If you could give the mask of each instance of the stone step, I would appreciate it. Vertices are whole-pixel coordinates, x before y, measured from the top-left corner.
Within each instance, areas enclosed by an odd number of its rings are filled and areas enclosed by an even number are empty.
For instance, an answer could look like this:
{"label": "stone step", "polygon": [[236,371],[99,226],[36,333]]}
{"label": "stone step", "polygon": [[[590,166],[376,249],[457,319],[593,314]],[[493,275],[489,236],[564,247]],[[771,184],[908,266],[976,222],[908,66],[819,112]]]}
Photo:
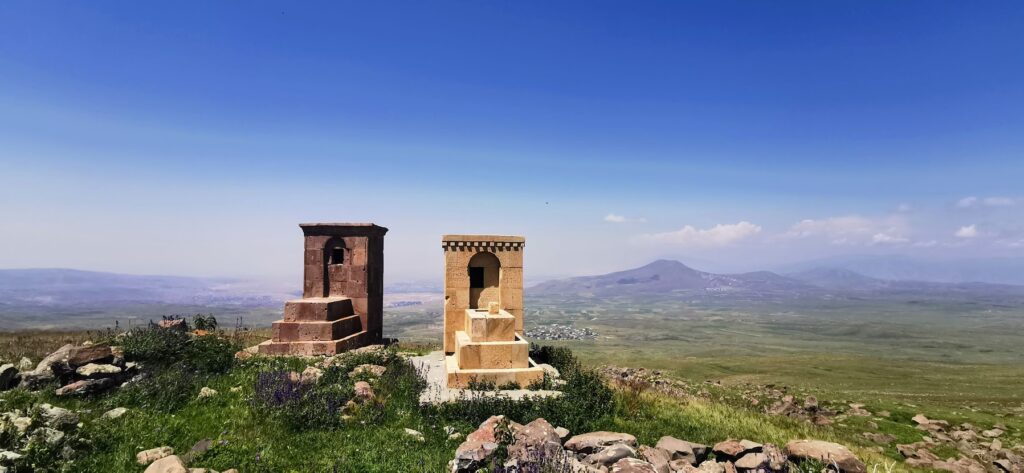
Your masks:
{"label": "stone step", "polygon": [[272,323],[272,340],[276,342],[289,341],[328,341],[337,340],[362,331],[363,329],[360,316],[356,315],[351,315],[334,321],[302,321],[292,322],[284,320],[277,321]]}
{"label": "stone step", "polygon": [[536,382],[543,380],[544,372],[542,368],[536,366],[536,362],[530,359],[528,367],[507,369],[466,369],[460,368],[454,355],[445,357],[445,368],[448,388],[467,388],[471,382],[486,383],[492,383],[498,387],[512,383],[518,384],[523,389]]}
{"label": "stone step", "polygon": [[289,322],[312,321],[334,321],[354,314],[352,300],[346,297],[320,297],[318,298],[308,298],[292,300],[285,302],[284,321]]}
{"label": "stone step", "polygon": [[509,342],[515,340],[515,317],[506,311],[502,310],[495,314],[489,314],[487,310],[466,309],[466,331],[469,335],[472,342],[483,342],[500,341]]}
{"label": "stone step", "polygon": [[368,335],[366,331],[353,334],[339,340],[323,341],[308,341],[276,342],[270,339],[258,345],[258,352],[264,355],[279,356],[283,355],[290,356],[308,356],[333,355],[364,346],[368,343]]}
{"label": "stone step", "polygon": [[472,341],[467,333],[459,330],[456,334],[456,349],[455,356],[460,369],[500,369],[527,368],[529,364],[529,343],[517,335],[515,341],[489,342],[478,342]]}

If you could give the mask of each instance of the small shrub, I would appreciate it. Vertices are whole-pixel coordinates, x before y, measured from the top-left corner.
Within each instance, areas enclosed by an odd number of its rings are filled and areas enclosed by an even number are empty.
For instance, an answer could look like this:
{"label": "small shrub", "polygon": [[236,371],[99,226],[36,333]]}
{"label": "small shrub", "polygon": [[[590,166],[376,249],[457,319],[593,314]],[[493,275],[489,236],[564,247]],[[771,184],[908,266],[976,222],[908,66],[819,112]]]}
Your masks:
{"label": "small shrub", "polygon": [[201,314],[196,314],[192,319],[193,327],[197,330],[201,330],[211,332],[217,330],[218,326],[218,323],[214,315],[210,314],[205,315]]}
{"label": "small shrub", "polygon": [[239,347],[231,341],[214,335],[206,335],[193,338],[187,345],[183,353],[185,362],[202,372],[211,373],[226,373],[233,365],[235,360],[234,355]]}
{"label": "small shrub", "polygon": [[334,428],[340,425],[342,409],[348,401],[352,386],[320,382],[312,385],[304,384],[285,370],[258,373],[254,389],[255,395],[252,402],[252,409],[259,414],[274,417],[293,430],[299,431],[314,428]]}
{"label": "small shrub", "polygon": [[111,399],[110,405],[129,406],[164,412],[169,412],[179,409],[197,395],[200,385],[205,382],[206,378],[198,375],[195,371],[182,364],[178,364],[144,374],[142,378],[118,390]]}
{"label": "small shrub", "polygon": [[181,355],[186,346],[190,341],[190,335],[182,331],[164,329],[152,327],[138,327],[126,333],[121,342],[127,360],[142,362],[148,366],[165,366],[181,361]]}

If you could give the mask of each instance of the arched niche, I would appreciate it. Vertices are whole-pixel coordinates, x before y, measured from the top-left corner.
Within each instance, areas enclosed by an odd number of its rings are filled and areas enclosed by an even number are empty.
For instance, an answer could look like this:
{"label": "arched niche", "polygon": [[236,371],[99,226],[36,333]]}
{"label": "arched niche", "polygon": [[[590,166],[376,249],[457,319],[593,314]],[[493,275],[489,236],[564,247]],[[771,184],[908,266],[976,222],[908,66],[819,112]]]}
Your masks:
{"label": "arched niche", "polygon": [[324,273],[323,282],[324,283],[323,292],[323,296],[331,296],[331,280],[336,277],[340,277],[342,267],[349,262],[350,256],[349,251],[342,237],[334,237],[326,242],[323,251],[323,260],[324,264],[323,269]]}
{"label": "arched niche", "polygon": [[469,309],[485,309],[491,301],[500,303],[500,291],[499,287],[501,264],[498,258],[492,253],[484,251],[476,254],[471,258],[467,266],[470,282]]}

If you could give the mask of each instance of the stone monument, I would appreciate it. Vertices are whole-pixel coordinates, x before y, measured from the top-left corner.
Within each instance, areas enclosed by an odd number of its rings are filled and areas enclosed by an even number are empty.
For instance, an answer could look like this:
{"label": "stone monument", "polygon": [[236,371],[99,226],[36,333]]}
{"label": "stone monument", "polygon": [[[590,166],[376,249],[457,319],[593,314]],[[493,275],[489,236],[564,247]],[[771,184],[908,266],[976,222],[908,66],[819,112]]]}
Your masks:
{"label": "stone monument", "polygon": [[523,252],[525,238],[517,236],[473,235],[443,235],[442,242],[445,258],[444,350],[448,388],[465,388],[470,382],[491,383],[500,386],[514,383],[523,388],[543,378],[543,369],[538,367],[528,356],[528,343],[523,337]]}
{"label": "stone monument", "polygon": [[362,346],[382,343],[383,290],[383,238],[388,229],[371,223],[317,223],[299,225],[304,234],[304,282],[302,298],[285,302],[284,318],[272,324],[272,339],[257,345],[260,354],[292,356],[331,355]]}

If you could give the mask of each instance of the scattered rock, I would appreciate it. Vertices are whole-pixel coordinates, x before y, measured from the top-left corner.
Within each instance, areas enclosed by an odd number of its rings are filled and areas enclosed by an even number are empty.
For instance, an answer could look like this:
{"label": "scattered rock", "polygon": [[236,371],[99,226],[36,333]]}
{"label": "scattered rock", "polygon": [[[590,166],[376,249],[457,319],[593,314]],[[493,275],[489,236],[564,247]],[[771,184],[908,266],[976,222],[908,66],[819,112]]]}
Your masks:
{"label": "scattered rock", "polygon": [[44,444],[50,446],[54,446],[60,443],[65,436],[65,433],[56,429],[48,427],[43,427],[35,430],[32,435]]}
{"label": "scattered rock", "polygon": [[137,462],[141,465],[147,465],[157,460],[158,460],[174,454],[174,449],[168,446],[163,446],[142,451],[136,454]]}
{"label": "scattered rock", "polygon": [[369,383],[365,381],[357,381],[353,387],[355,396],[359,401],[364,402],[371,401],[375,399],[375,395],[373,390]]}
{"label": "scattered rock", "polygon": [[119,407],[110,410],[104,413],[100,418],[107,419],[115,419],[119,418],[124,415],[127,411],[127,409],[123,407]]}
{"label": "scattered rock", "polygon": [[997,428],[992,429],[983,431],[982,436],[990,438],[996,438],[1001,436],[1005,432],[1001,429]]}
{"label": "scattered rock", "polygon": [[383,375],[386,370],[386,367],[378,365],[370,364],[363,364],[356,366],[349,374],[349,378],[354,377],[365,374],[375,377],[379,377]]}
{"label": "scattered rock", "polygon": [[747,453],[760,450],[761,445],[745,440],[741,441],[733,439],[728,439],[718,443],[711,449],[716,454],[716,459],[724,459],[734,461]]}
{"label": "scattered rock", "polygon": [[423,434],[416,430],[408,428],[404,429],[405,434],[411,437],[420,442],[425,442],[425,438]]}
{"label": "scattered rock", "polygon": [[106,364],[113,361],[113,353],[110,346],[106,345],[93,345],[91,346],[83,346],[72,349],[68,355],[67,364],[70,368],[76,368],[88,364]]}
{"label": "scattered rock", "polygon": [[192,447],[188,453],[186,453],[182,459],[186,463],[190,463],[210,450],[214,445],[213,439],[203,439],[198,442]]}
{"label": "scattered rock", "polygon": [[164,329],[178,330],[182,331],[186,331],[188,327],[187,326],[185,319],[163,319],[158,322],[157,326]]}
{"label": "scattered rock", "polygon": [[19,371],[29,371],[33,369],[32,361],[26,357],[22,357],[18,363],[17,367]]}
{"label": "scattered rock", "polygon": [[63,426],[76,425],[79,421],[79,415],[67,409],[44,403],[38,407],[40,414],[46,426],[59,428]]}
{"label": "scattered rock", "polygon": [[564,440],[569,436],[570,432],[569,430],[563,427],[557,427],[556,426],[555,431],[558,435],[560,439]]}
{"label": "scattered rock", "polygon": [[190,473],[181,459],[175,455],[170,455],[161,458],[155,461],[147,467],[144,473]]}
{"label": "scattered rock", "polygon": [[307,385],[314,384],[321,378],[323,374],[322,370],[318,368],[313,366],[308,366],[300,375],[300,382]]}
{"label": "scattered rock", "polygon": [[868,433],[866,432],[861,434],[874,443],[881,444],[885,445],[891,443],[896,440],[895,436],[889,434],[875,433]]}
{"label": "scattered rock", "polygon": [[839,444],[817,440],[795,440],[788,443],[784,449],[784,453],[788,458],[796,463],[811,459],[827,463],[839,469],[840,473],[866,473],[866,467],[849,449]]}
{"label": "scattered rock", "polygon": [[527,464],[538,463],[546,459],[556,459],[562,452],[561,439],[552,426],[544,418],[539,418],[515,430],[513,434],[513,443],[508,449],[509,457],[518,460],[521,467]]}
{"label": "scattered rock", "polygon": [[197,397],[199,399],[207,398],[216,396],[218,393],[217,391],[211,388],[205,386],[201,388],[199,393]]}
{"label": "scattered rock", "polygon": [[560,378],[560,373],[558,369],[549,364],[538,364],[537,367],[541,368],[548,377],[554,379]]}
{"label": "scattered rock", "polygon": [[611,445],[618,444],[624,444],[631,447],[637,446],[636,438],[632,435],[625,433],[621,433],[602,431],[598,431],[574,436],[564,443],[565,449],[582,454],[590,454],[595,453]]}

